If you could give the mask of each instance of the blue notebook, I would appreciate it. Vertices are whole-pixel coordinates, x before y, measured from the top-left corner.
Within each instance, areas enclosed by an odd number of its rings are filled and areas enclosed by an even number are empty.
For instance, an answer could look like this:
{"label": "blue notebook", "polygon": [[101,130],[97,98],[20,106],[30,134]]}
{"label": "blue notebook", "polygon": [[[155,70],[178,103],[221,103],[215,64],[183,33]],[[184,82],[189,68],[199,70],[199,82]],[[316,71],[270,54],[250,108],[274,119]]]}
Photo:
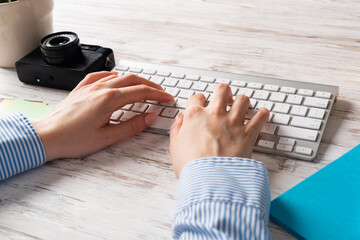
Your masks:
{"label": "blue notebook", "polygon": [[299,239],[318,240],[337,240],[341,239],[352,240],[360,239],[360,144],[344,155],[272,201],[271,205],[270,214],[270,219],[279,225]]}

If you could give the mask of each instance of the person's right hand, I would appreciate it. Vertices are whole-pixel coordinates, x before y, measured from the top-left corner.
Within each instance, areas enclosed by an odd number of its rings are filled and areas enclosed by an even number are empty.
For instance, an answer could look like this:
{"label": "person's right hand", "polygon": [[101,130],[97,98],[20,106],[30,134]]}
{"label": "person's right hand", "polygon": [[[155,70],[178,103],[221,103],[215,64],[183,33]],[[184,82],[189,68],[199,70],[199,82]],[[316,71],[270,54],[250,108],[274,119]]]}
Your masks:
{"label": "person's right hand", "polygon": [[[260,108],[253,118],[244,126],[244,119],[249,107],[250,102],[248,97],[244,95],[239,95],[234,102],[233,102],[231,90],[227,84],[219,84],[216,87],[208,106],[206,106],[206,101],[204,95],[197,94],[189,98],[186,107],[185,115],[179,114],[170,131],[170,153],[175,173],[178,178],[181,171],[185,165],[193,160],[205,157],[241,157],[250,158],[251,156],[253,145],[256,140],[260,130],[267,121],[269,117],[269,111],[265,108]],[[228,103],[233,103],[229,111],[226,110]]]}

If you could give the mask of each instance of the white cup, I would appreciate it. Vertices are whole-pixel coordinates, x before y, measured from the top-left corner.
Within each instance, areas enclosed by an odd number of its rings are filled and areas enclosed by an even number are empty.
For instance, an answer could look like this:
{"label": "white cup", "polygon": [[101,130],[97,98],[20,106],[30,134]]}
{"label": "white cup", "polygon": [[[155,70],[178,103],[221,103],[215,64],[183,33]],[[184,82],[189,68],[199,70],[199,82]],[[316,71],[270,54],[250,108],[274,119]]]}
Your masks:
{"label": "white cup", "polygon": [[39,46],[41,38],[53,32],[53,28],[52,13],[54,5],[54,0],[22,0],[14,2],[0,4],[0,67],[14,67],[16,61],[20,59],[38,46]]}

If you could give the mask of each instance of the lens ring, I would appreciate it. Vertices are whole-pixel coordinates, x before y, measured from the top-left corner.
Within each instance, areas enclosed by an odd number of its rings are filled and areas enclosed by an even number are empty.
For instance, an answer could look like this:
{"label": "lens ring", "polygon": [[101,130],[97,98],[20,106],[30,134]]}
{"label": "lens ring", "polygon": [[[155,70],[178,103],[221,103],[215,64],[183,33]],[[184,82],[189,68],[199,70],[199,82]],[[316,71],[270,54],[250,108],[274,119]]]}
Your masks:
{"label": "lens ring", "polygon": [[[41,44],[42,48],[47,49],[62,48],[71,46],[75,44],[76,44],[77,41],[79,41],[78,37],[75,33],[69,32],[60,32],[58,33],[54,33],[49,35],[45,37],[41,40]],[[60,42],[64,44],[52,44],[57,42]],[[65,42],[62,40],[64,39],[68,40]]]}
{"label": "lens ring", "polygon": [[68,59],[80,54],[81,54],[81,50],[79,38],[75,33],[71,32],[58,32],[45,36],[40,42],[40,48],[43,56],[46,61],[51,64],[59,64],[64,62]]}

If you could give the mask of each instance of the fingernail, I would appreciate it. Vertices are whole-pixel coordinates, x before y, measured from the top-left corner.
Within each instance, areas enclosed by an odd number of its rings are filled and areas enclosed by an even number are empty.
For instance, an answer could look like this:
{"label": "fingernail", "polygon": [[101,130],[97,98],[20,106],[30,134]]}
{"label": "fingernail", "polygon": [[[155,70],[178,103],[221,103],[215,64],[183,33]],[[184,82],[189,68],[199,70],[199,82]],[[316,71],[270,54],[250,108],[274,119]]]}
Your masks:
{"label": "fingernail", "polygon": [[176,117],[176,121],[180,119],[182,117],[182,113],[180,113],[182,112],[178,113]]}
{"label": "fingernail", "polygon": [[168,99],[171,99],[169,100],[174,101],[174,97],[170,94],[168,94]]}
{"label": "fingernail", "polygon": [[155,112],[151,112],[153,113],[146,114],[145,119],[145,123],[148,127],[152,125],[155,121],[157,117],[156,113]]}

